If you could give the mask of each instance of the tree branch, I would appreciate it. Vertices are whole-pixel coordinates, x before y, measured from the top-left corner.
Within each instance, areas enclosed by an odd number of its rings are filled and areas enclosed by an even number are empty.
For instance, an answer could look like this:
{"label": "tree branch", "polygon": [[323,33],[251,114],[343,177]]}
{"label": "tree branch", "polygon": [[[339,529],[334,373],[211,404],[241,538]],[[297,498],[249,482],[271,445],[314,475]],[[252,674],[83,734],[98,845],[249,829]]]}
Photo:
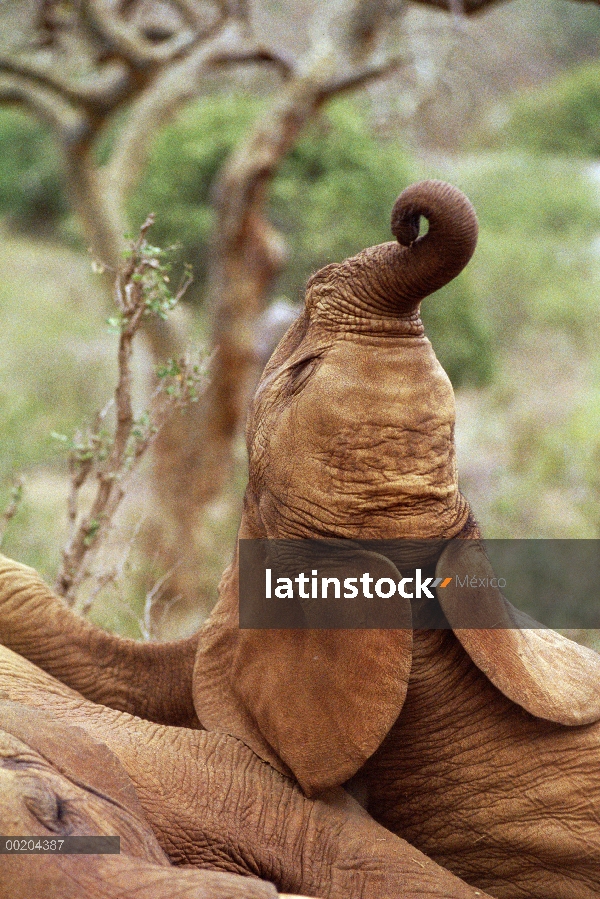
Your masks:
{"label": "tree branch", "polygon": [[22,477],[18,477],[14,482],[11,489],[9,502],[0,518],[0,547],[2,546],[7,528],[13,518],[17,512],[21,503],[23,496],[23,492],[24,482]]}
{"label": "tree branch", "polygon": [[282,53],[268,47],[247,42],[245,46],[241,45],[237,48],[229,48],[221,54],[216,53],[211,65],[222,67],[247,63],[267,63],[273,66],[283,78],[288,78],[293,74],[296,68],[295,61],[291,55]]}
{"label": "tree branch", "polygon": [[287,78],[292,72],[291,63],[271,51],[250,43],[236,21],[224,27],[215,39],[209,44],[199,45],[184,59],[168,67],[140,97],[132,108],[129,119],[120,135],[110,160],[103,174],[106,185],[117,184],[123,196],[127,196],[133,189],[146,163],[149,147],[160,127],[185,103],[197,97],[200,79],[211,67],[239,64],[245,62],[270,62]]}
{"label": "tree branch", "polygon": [[227,4],[222,2],[213,4],[219,9],[219,14],[214,17],[210,24],[207,24],[207,12],[205,3],[198,4],[195,0],[172,0],[173,4],[179,8],[184,16],[199,36],[206,37],[211,31],[220,26],[229,15],[227,8]]}
{"label": "tree branch", "polygon": [[[363,60],[373,53],[377,44],[387,33],[391,25],[402,17],[406,9],[404,0],[354,0],[353,8],[349,10],[347,27],[345,36],[350,56],[358,60]],[[452,0],[453,3],[461,0]]]}
{"label": "tree branch", "polygon": [[390,57],[372,62],[359,69],[339,77],[335,77],[323,83],[321,89],[323,101],[334,95],[351,90],[396,71],[406,64],[406,55],[399,53]]}
{"label": "tree branch", "polygon": [[36,85],[56,91],[63,99],[67,99],[81,105],[85,108],[110,110],[119,105],[132,89],[132,82],[129,75],[121,64],[114,62],[105,65],[93,77],[81,80],[68,78],[45,65],[38,65],[32,60],[0,54],[0,71],[9,74],[29,79]]}
{"label": "tree branch", "polygon": [[204,39],[221,24],[220,20],[205,28],[197,27],[199,13],[193,13],[193,2],[179,2],[178,5],[184,9],[192,27],[181,27],[170,36],[159,42],[154,41],[144,35],[141,29],[123,20],[119,13],[119,4],[114,0],[85,0],[85,10],[96,28],[102,35],[106,42],[136,69],[147,69],[148,65],[161,65],[176,59],[189,50],[199,41]]}
{"label": "tree branch", "polygon": [[53,129],[65,146],[78,142],[86,138],[91,132],[89,120],[85,114],[75,109],[66,101],[51,91],[32,84],[27,79],[17,76],[4,75],[0,73],[0,100],[9,103],[27,106]]}
{"label": "tree branch", "polygon": [[224,16],[236,20],[241,23],[248,24],[250,19],[249,0],[220,0],[219,4],[223,11]]}
{"label": "tree branch", "polygon": [[[474,15],[484,11],[490,7],[506,1],[504,0],[462,0],[460,12],[467,16]],[[412,3],[436,8],[447,11],[453,12],[457,11],[457,0],[411,0]],[[600,0],[575,0],[575,2],[590,2],[600,6]]]}

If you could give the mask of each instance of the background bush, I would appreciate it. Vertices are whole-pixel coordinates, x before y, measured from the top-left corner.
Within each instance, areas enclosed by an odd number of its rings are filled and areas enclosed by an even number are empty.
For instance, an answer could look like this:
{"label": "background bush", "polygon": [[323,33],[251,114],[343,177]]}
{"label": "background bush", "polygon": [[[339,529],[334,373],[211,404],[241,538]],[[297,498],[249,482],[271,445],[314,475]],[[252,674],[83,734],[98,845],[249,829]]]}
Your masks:
{"label": "background bush", "polygon": [[521,147],[535,153],[596,158],[600,155],[600,66],[596,61],[579,67],[559,77],[540,89],[526,92],[511,102],[496,108],[487,135],[487,143],[494,146],[509,144],[516,147]]}
{"label": "background bush", "polygon": [[10,108],[0,108],[0,213],[8,215],[13,225],[22,230],[47,231],[52,230],[60,219],[66,216],[68,207],[63,191],[59,155],[55,147],[50,131],[22,111]]}

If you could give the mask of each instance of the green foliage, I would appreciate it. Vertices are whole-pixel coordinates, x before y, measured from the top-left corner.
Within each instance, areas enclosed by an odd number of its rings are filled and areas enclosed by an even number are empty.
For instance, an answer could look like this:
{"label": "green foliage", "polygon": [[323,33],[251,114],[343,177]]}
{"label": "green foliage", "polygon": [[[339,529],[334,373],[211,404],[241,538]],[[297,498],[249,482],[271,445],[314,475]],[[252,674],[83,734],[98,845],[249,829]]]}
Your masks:
{"label": "green foliage", "polygon": [[142,222],[150,208],[156,215],[156,223],[153,229],[154,238],[159,245],[180,245],[180,257],[193,266],[196,288],[203,284],[206,276],[210,237],[214,221],[210,197],[211,187],[218,172],[232,150],[239,142],[256,116],[265,108],[260,100],[221,95],[207,97],[183,110],[172,123],[161,130],[153,145],[149,165],[130,203],[130,217],[133,222]]}
{"label": "green foliage", "polygon": [[399,192],[415,179],[415,167],[404,148],[396,142],[382,142],[371,136],[371,127],[355,100],[345,98],[329,104],[325,111],[305,132],[284,162],[273,186],[271,202],[274,221],[289,241],[290,261],[280,283],[282,292],[294,296],[314,271],[333,261],[338,261],[368,246],[392,239],[389,224],[392,206]]}
{"label": "green foliage", "polygon": [[453,171],[453,178],[465,191],[477,209],[480,225],[480,239],[474,259],[467,271],[478,301],[474,304],[491,328],[494,343],[500,347],[512,338],[513,329],[527,327],[554,328],[567,332],[584,341],[593,339],[590,324],[600,310],[600,271],[594,239],[600,228],[600,191],[592,179],[581,170],[581,166],[568,160],[505,153],[480,155]]}
{"label": "green foliage", "polygon": [[456,388],[467,385],[482,386],[491,382],[495,371],[496,362],[492,329],[485,306],[478,294],[471,274],[468,270],[430,298],[426,298],[422,305],[422,317],[427,335],[433,343],[436,355]]}
{"label": "green foliage", "polygon": [[0,198],[0,212],[9,214],[14,224],[23,229],[44,229],[56,223],[68,211],[62,183],[60,157],[48,129],[24,112],[9,108],[0,108]]}
{"label": "green foliage", "polygon": [[600,65],[594,61],[570,71],[540,89],[524,93],[503,109],[498,110],[484,140],[489,146],[521,147],[536,153],[597,158],[600,154]]}
{"label": "green foliage", "polygon": [[481,227],[498,233],[529,232],[529,242],[540,244],[546,240],[566,240],[579,241],[600,225],[600,193],[590,178],[583,171],[580,162],[516,152],[479,154],[455,170],[454,177],[458,177],[476,208]]}
{"label": "green foliage", "polygon": [[[310,274],[321,266],[390,237],[388,224],[391,207],[399,191],[411,181],[414,173],[406,152],[395,143],[382,144],[370,135],[370,127],[355,101],[344,99],[330,104],[316,122],[308,127],[283,164],[273,184],[270,206],[274,222],[289,241],[290,259],[279,289],[295,296]],[[197,282],[202,285],[206,272],[209,238],[214,220],[209,197],[214,179],[228,156],[248,132],[253,122],[266,110],[264,101],[230,95],[211,96],[187,108],[174,122],[162,131],[155,143],[148,171],[132,204],[132,212],[138,219],[150,206],[157,216],[156,236],[159,243],[180,242],[182,257],[192,262]]]}
{"label": "green foliage", "polygon": [[597,322],[600,316],[600,189],[580,161],[515,152],[478,154],[445,170],[427,173],[444,177],[460,186],[474,202],[481,226],[477,251],[466,272],[477,300],[472,307],[480,312],[489,328],[497,364],[492,385],[478,399],[459,398],[459,431],[468,448],[459,461],[462,483],[486,534],[491,537],[595,537],[599,534],[598,407]]}

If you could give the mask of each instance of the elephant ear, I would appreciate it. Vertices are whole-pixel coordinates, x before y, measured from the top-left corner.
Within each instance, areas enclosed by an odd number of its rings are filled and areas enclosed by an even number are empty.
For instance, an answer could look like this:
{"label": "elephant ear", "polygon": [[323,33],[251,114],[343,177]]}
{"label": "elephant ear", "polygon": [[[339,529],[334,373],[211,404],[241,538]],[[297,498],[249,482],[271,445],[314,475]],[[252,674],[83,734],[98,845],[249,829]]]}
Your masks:
{"label": "elephant ear", "polygon": [[[466,582],[474,577],[476,582],[494,580],[495,575],[481,542],[474,540],[455,540],[448,544],[438,562],[436,575],[444,580],[452,576],[452,584],[438,591],[438,599],[454,633],[475,664],[505,696],[536,717],[565,725],[582,725],[600,720],[600,655],[548,629],[511,605],[496,586],[469,587]],[[457,585],[457,576],[464,586]]]}
{"label": "elephant ear", "polygon": [[[348,780],[376,750],[398,716],[405,700],[411,664],[412,636],[409,602],[404,607],[402,617],[403,629],[302,629],[254,630],[237,628],[238,564],[233,565],[226,577],[216,609],[201,632],[194,676],[194,695],[198,717],[206,728],[225,731],[245,741],[254,751],[284,773],[293,774],[308,797]],[[388,558],[374,553],[356,552],[353,562],[358,576],[367,570],[376,579],[387,577],[399,581],[400,574]]]}

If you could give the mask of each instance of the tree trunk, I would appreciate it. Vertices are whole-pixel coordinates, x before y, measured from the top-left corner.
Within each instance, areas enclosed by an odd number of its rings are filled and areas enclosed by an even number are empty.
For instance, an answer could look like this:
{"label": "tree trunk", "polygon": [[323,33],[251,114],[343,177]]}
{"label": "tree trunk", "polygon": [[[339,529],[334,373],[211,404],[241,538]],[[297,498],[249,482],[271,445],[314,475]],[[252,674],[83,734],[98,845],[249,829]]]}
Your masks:
{"label": "tree trunk", "polygon": [[184,417],[178,416],[162,434],[160,456],[155,457],[155,478],[165,499],[161,543],[169,543],[164,563],[172,572],[165,595],[183,597],[204,604],[204,613],[210,608],[217,576],[226,558],[214,559],[214,568],[200,570],[200,558],[206,558],[211,503],[219,499],[232,476],[236,445],[243,428],[248,401],[260,374],[257,323],[266,306],[270,290],[285,261],[283,241],[267,220],[268,190],[279,166],[305,126],[325,99],[322,83],[312,73],[292,79],[270,112],[259,120],[226,164],[215,190],[217,221],[211,257],[208,308],[212,310],[211,329],[215,354],[210,370],[210,384],[201,402]]}

